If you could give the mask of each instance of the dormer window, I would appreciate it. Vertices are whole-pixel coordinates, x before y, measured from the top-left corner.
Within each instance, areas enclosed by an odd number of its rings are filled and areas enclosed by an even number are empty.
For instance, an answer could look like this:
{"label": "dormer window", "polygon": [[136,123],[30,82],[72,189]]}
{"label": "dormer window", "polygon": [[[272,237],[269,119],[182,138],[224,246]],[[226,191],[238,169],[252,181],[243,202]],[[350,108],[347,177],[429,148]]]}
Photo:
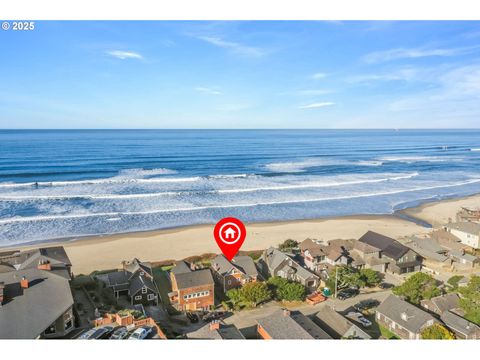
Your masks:
{"label": "dormer window", "polygon": [[146,294],[147,293],[147,289],[148,288],[144,287],[142,289],[142,294]]}

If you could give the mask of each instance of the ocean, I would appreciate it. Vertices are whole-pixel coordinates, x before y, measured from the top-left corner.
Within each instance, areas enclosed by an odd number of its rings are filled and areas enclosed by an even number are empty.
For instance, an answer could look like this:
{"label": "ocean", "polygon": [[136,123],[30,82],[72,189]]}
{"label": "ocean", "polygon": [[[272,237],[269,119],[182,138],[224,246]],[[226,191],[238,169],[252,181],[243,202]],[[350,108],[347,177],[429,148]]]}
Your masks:
{"label": "ocean", "polygon": [[480,192],[480,130],[148,130],[0,130],[0,246],[55,239],[150,230],[216,222],[222,217],[233,216],[247,222],[277,221],[361,214],[386,214],[428,201],[465,196]]}

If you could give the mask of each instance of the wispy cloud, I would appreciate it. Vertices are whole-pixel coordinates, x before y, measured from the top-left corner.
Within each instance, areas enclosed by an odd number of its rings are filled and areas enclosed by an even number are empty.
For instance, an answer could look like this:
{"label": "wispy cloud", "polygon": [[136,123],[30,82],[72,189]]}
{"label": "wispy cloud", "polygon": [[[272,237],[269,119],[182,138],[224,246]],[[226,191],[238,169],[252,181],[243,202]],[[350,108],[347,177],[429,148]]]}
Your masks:
{"label": "wispy cloud", "polygon": [[322,79],[326,77],[327,75],[326,73],[322,72],[316,72],[318,73],[314,73],[312,76],[313,79],[316,80]]}
{"label": "wispy cloud", "polygon": [[196,86],[195,91],[205,94],[212,95],[221,95],[222,93],[221,91],[208,87],[197,87]]}
{"label": "wispy cloud", "polygon": [[216,36],[199,36],[197,38],[215,46],[229,50],[239,55],[250,57],[261,57],[267,55],[268,52],[264,49],[257,47],[250,46],[239,43],[238,42],[228,41]]}
{"label": "wispy cloud", "polygon": [[400,81],[411,81],[416,80],[420,77],[418,76],[419,72],[417,68],[409,67],[387,72],[389,73],[372,73],[356,75],[349,77],[345,80],[348,83],[357,84],[377,82]]}
{"label": "wispy cloud", "polygon": [[401,59],[407,59],[429,57],[452,57],[471,53],[480,48],[480,46],[467,46],[469,47],[449,48],[429,48],[425,47],[417,48],[398,48],[374,52],[368,54],[363,57],[363,60],[368,63],[378,63]]}
{"label": "wispy cloud", "polygon": [[330,102],[316,102],[318,103],[313,103],[305,105],[299,106],[300,109],[308,109],[321,108],[331,106],[332,106],[336,103]]}
{"label": "wispy cloud", "polygon": [[304,96],[318,96],[323,95],[330,94],[334,92],[333,90],[325,89],[305,89],[301,90],[297,90],[291,93],[295,94],[293,95]]}
{"label": "wispy cloud", "polygon": [[109,50],[111,51],[106,51],[106,54],[113,57],[123,60],[128,59],[140,59],[138,60],[144,59],[142,55],[136,52],[131,51],[113,50]]}

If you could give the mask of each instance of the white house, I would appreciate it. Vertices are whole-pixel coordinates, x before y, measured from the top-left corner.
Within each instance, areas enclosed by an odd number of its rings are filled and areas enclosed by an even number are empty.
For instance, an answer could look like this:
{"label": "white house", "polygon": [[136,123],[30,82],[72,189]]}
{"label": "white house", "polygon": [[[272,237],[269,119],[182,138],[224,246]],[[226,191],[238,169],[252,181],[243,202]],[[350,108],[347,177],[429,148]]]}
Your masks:
{"label": "white house", "polygon": [[453,223],[450,223],[444,226],[445,230],[458,238],[462,244],[466,245],[473,248],[478,249],[480,248],[480,224],[472,222],[457,222]]}

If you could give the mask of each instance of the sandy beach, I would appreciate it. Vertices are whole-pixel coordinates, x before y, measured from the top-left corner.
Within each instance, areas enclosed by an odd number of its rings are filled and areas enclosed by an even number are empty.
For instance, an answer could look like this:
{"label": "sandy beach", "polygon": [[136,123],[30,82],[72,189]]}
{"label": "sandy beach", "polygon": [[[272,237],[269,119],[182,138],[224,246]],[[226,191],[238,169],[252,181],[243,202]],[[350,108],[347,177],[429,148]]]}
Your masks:
{"label": "sandy beach", "polygon": [[[73,270],[76,274],[83,273],[89,273],[94,270],[101,270],[118,268],[122,260],[137,257],[145,261],[160,261],[172,259],[182,259],[190,256],[208,253],[218,253],[219,251],[212,235],[213,225],[202,225],[174,229],[86,238],[74,241],[59,242],[54,244],[64,246],[73,264]],[[387,215],[383,216],[352,216],[338,218],[284,222],[247,224],[247,238],[241,250],[258,250],[276,245],[288,238],[301,241],[308,237],[317,239],[358,238],[369,230],[375,231],[395,238],[429,232],[429,229],[395,216]],[[454,200],[449,200],[426,204],[403,211],[408,215],[412,216],[436,225],[454,218],[455,214],[461,206],[478,206],[480,202],[480,195]],[[38,243],[33,246],[26,246],[21,248],[37,247],[42,244]],[[53,246],[51,242],[44,246]]]}

